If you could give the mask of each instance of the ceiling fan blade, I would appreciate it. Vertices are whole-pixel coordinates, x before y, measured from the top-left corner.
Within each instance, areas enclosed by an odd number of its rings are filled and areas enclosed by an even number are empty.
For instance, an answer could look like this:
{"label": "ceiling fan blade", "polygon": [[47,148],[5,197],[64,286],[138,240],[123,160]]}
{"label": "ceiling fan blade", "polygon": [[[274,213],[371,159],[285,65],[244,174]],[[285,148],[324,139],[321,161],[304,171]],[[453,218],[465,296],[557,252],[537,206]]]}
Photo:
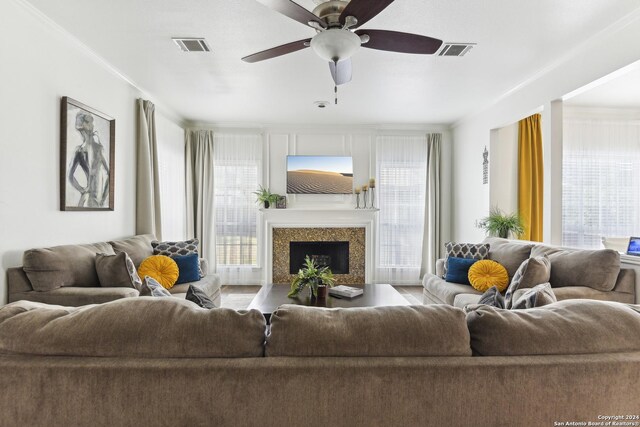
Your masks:
{"label": "ceiling fan blade", "polygon": [[420,35],[407,33],[383,30],[359,30],[355,32],[358,36],[367,34],[370,38],[368,42],[361,46],[372,49],[404,53],[421,54],[432,54],[436,52],[442,44],[442,40]]}
{"label": "ceiling fan blade", "polygon": [[304,39],[268,49],[263,51],[252,54],[242,58],[242,60],[246,62],[251,63],[257,62],[291,53],[304,49],[308,47],[311,39]]}
{"label": "ceiling fan blade", "polygon": [[351,28],[356,28],[364,24],[384,10],[388,6],[395,0],[351,0],[340,15],[340,22],[344,25],[346,16],[352,16],[357,18],[357,24]]}
{"label": "ceiling fan blade", "polygon": [[350,58],[337,62],[337,64],[333,62],[329,62],[329,65],[332,77],[336,85],[341,85],[350,82],[352,78],[352,63]]}
{"label": "ceiling fan blade", "polygon": [[321,19],[303,7],[290,0],[258,0],[259,2],[272,9],[288,17],[305,25],[309,25],[309,21],[317,22],[322,28],[326,28],[326,23]]}

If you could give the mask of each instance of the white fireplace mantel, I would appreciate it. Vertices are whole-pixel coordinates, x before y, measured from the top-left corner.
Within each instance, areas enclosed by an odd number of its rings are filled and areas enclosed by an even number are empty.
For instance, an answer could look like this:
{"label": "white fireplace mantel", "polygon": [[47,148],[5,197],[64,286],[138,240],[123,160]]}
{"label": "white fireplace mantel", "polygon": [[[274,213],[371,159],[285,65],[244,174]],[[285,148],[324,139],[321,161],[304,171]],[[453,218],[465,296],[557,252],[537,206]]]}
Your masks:
{"label": "white fireplace mantel", "polygon": [[296,228],[312,228],[325,227],[329,228],[352,227],[365,227],[365,282],[370,283],[374,279],[375,241],[375,229],[378,209],[359,209],[339,207],[298,207],[283,209],[260,209],[261,227],[265,244],[263,278],[263,284],[272,283],[273,257],[273,228],[283,227]]}

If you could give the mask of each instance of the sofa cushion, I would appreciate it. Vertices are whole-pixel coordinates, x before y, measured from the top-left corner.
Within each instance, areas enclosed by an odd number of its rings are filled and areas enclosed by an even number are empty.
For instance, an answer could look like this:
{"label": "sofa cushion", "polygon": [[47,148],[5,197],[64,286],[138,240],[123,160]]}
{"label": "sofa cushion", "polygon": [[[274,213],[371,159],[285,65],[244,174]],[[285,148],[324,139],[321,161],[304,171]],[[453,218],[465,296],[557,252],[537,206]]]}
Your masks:
{"label": "sofa cushion", "polygon": [[143,278],[147,276],[151,277],[167,289],[170,289],[176,282],[179,276],[179,271],[177,263],[170,257],[163,255],[152,255],[142,262],[138,270],[138,275]]}
{"label": "sofa cushion", "polygon": [[140,295],[138,289],[121,287],[116,288],[96,287],[62,287],[53,290],[41,292],[32,291],[15,293],[10,296],[10,301],[26,300],[56,305],[71,306],[79,306],[91,304],[98,304],[112,301],[124,298],[137,297]]}
{"label": "sofa cushion", "polygon": [[473,288],[479,291],[484,292],[493,287],[497,287],[499,292],[503,291],[509,283],[509,279],[508,274],[504,266],[493,260],[480,260],[470,267],[468,275],[469,281]]}
{"label": "sofa cushion", "polygon": [[585,286],[604,291],[610,291],[614,288],[620,269],[620,253],[609,249],[597,250],[565,250],[543,245],[536,245],[532,250],[531,254],[536,257],[546,254],[550,261],[551,267],[550,282],[552,287],[573,286]]}
{"label": "sofa cushion", "polygon": [[491,306],[499,308],[505,308],[505,302],[504,298],[496,286],[493,286],[485,292],[480,298],[477,302],[477,304],[482,304]]}
{"label": "sofa cushion", "polygon": [[468,274],[469,270],[473,264],[477,262],[477,260],[473,259],[460,258],[456,257],[447,257],[447,267],[445,279],[448,282],[470,285]]}
{"label": "sofa cushion", "polygon": [[154,278],[150,276],[144,276],[143,286],[141,292],[140,291],[141,296],[162,297],[171,297],[172,295],[165,287]]}
{"label": "sofa cushion", "polygon": [[567,287],[553,288],[553,291],[558,301],[570,299],[589,299],[605,301],[612,301],[631,304],[635,303],[635,293],[628,293],[612,291],[602,291],[587,287],[581,286],[573,286]]}
{"label": "sofa cushion", "polygon": [[207,309],[211,309],[216,307],[214,303],[204,291],[199,287],[195,285],[190,285],[186,294],[185,299],[194,303],[198,306]]}
{"label": "sofa cushion", "polygon": [[0,353],[68,356],[169,358],[202,357],[262,357],[266,323],[263,315],[257,310],[239,312],[231,309],[206,310],[198,307],[191,302],[175,298],[160,298],[141,297],[124,299],[103,304],[75,308],[49,305],[25,301],[19,301],[0,308]]}
{"label": "sofa cushion", "polygon": [[453,306],[463,309],[469,305],[473,305],[478,304],[482,295],[470,294],[461,293],[461,294],[456,295],[453,302]]}
{"label": "sofa cushion", "polygon": [[488,237],[482,242],[490,245],[488,255],[488,259],[494,260],[505,267],[509,275],[510,280],[514,276],[517,270],[524,261],[530,257],[531,251],[534,245],[522,242],[513,242],[506,239],[494,237]]}
{"label": "sofa cushion", "polygon": [[96,270],[99,278],[100,285],[103,287],[128,287],[137,289],[139,292],[142,288],[142,281],[138,275],[134,264],[127,253],[122,252],[115,255],[96,254],[95,263]]}
{"label": "sofa cushion", "polygon": [[129,255],[137,269],[144,259],[154,254],[151,244],[151,242],[155,240],[155,236],[151,234],[146,234],[144,235],[137,235],[126,239],[107,242],[112,246],[115,253],[120,253],[124,252]]}
{"label": "sofa cushion", "polygon": [[178,279],[175,284],[179,284],[197,281],[200,279],[199,266],[199,258],[198,254],[191,254],[189,255],[179,256],[175,256],[172,258],[176,263],[178,267],[179,273]]}
{"label": "sofa cushion", "polygon": [[547,256],[543,255],[544,256],[533,257],[526,260],[522,263],[516,272],[511,281],[505,295],[505,308],[511,308],[512,301],[514,292],[519,289],[530,288],[540,284],[549,282],[551,271],[550,262]]}
{"label": "sofa cushion", "polygon": [[271,316],[271,332],[267,339],[266,356],[341,357],[374,356],[470,356],[469,339],[463,311],[454,307],[443,305],[370,307],[362,308],[336,308],[332,309],[291,305],[282,305]]}
{"label": "sofa cushion", "polygon": [[473,259],[481,260],[487,258],[489,250],[489,244],[479,244],[465,243],[447,242],[445,245],[445,260],[443,277],[446,277],[447,264],[446,260],[450,257]]}
{"label": "sofa cushion", "polygon": [[424,292],[433,296],[433,299],[445,304],[454,305],[454,301],[457,295],[462,294],[470,294],[479,296],[483,293],[474,289],[469,285],[465,285],[447,282],[443,279],[434,275],[428,274],[424,277],[423,282]]}
{"label": "sofa cushion", "polygon": [[511,309],[525,309],[544,306],[556,302],[557,300],[549,283],[544,283],[534,286],[533,288],[527,289],[520,295],[514,299],[510,307],[505,307]]}
{"label": "sofa cushion", "polygon": [[635,351],[640,351],[640,306],[627,305],[618,303],[586,300],[568,300],[558,302],[542,307],[525,310],[504,310],[484,305],[479,306],[467,314],[467,322],[471,337],[471,345],[475,355],[489,356],[496,355],[547,355],[609,353]]}
{"label": "sofa cushion", "polygon": [[[171,257],[198,254],[199,239],[190,239],[183,241],[166,241],[160,242],[156,241],[152,241],[153,255],[163,255]],[[200,276],[203,277],[205,273],[200,265],[200,258],[198,258]]]}
{"label": "sofa cushion", "polygon": [[23,256],[23,268],[35,291],[47,291],[65,286],[84,287],[94,287],[100,285],[95,266],[95,254],[102,253],[110,255],[114,254],[112,247],[108,243],[101,242],[96,244],[67,245],[27,250]]}

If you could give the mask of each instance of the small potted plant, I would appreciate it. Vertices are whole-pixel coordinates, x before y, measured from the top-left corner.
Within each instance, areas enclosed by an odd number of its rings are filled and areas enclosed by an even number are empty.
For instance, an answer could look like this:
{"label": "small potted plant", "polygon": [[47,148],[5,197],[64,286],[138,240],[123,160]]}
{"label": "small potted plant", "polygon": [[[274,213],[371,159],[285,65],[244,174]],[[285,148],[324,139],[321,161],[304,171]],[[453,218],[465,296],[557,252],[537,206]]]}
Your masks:
{"label": "small potted plant", "polygon": [[506,214],[502,212],[498,207],[491,208],[489,216],[482,219],[478,225],[478,227],[484,229],[488,235],[504,238],[508,238],[510,234],[516,237],[518,237],[524,233],[524,226],[521,218],[518,213]]}
{"label": "small potted plant", "polygon": [[273,203],[274,207],[279,195],[277,194],[271,193],[269,190],[259,185],[258,191],[253,192],[257,197],[256,203],[262,203],[267,210]]}
{"label": "small potted plant", "polygon": [[327,291],[327,287],[332,287],[335,282],[332,271],[327,266],[318,268],[313,260],[306,256],[304,266],[293,280],[291,284],[291,289],[287,296],[292,298],[297,296],[305,287],[309,287],[312,298],[326,298]]}

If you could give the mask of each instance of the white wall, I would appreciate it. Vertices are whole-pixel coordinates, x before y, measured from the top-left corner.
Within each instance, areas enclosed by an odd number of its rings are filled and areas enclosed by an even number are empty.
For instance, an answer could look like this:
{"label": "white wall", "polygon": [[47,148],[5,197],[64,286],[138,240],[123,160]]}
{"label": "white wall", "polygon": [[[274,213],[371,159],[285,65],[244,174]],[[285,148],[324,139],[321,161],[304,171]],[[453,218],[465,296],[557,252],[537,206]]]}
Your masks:
{"label": "white wall", "polygon": [[[6,268],[21,265],[23,251],[30,248],[73,243],[87,243],[133,235],[135,230],[135,108],[135,100],[143,94],[117,75],[78,42],[20,0],[7,0],[2,3],[0,19],[0,146],[0,303],[6,302]],[[63,212],[59,210],[60,112],[60,100],[61,96],[68,96],[116,118],[115,159],[115,212]],[[158,128],[167,128],[167,119],[158,114]]]}
{"label": "white wall", "polygon": [[[454,240],[463,241],[480,241],[484,236],[483,231],[475,227],[475,221],[487,215],[490,201],[488,186],[482,184],[482,152],[485,146],[489,146],[491,129],[504,127],[536,112],[543,108],[543,124],[548,119],[547,126],[552,126],[551,117],[554,110],[551,106],[553,101],[593,81],[633,62],[640,59],[640,51],[632,48],[636,40],[640,39],[640,14],[634,13],[627,18],[595,35],[568,53],[566,57],[541,72],[532,71],[532,78],[520,87],[514,89],[497,100],[495,104],[455,124],[453,128],[454,149],[453,154],[453,218],[452,231]],[[544,184],[550,204],[557,202],[550,197],[560,194],[557,190],[561,184],[559,179],[550,179]],[[545,146],[545,150],[551,150],[551,146]],[[543,144],[551,144],[547,139]],[[545,222],[545,228],[550,227]]]}
{"label": "white wall", "polygon": [[492,131],[489,153],[489,189],[490,207],[497,207],[505,213],[513,213],[518,211],[518,123],[512,124]]}

